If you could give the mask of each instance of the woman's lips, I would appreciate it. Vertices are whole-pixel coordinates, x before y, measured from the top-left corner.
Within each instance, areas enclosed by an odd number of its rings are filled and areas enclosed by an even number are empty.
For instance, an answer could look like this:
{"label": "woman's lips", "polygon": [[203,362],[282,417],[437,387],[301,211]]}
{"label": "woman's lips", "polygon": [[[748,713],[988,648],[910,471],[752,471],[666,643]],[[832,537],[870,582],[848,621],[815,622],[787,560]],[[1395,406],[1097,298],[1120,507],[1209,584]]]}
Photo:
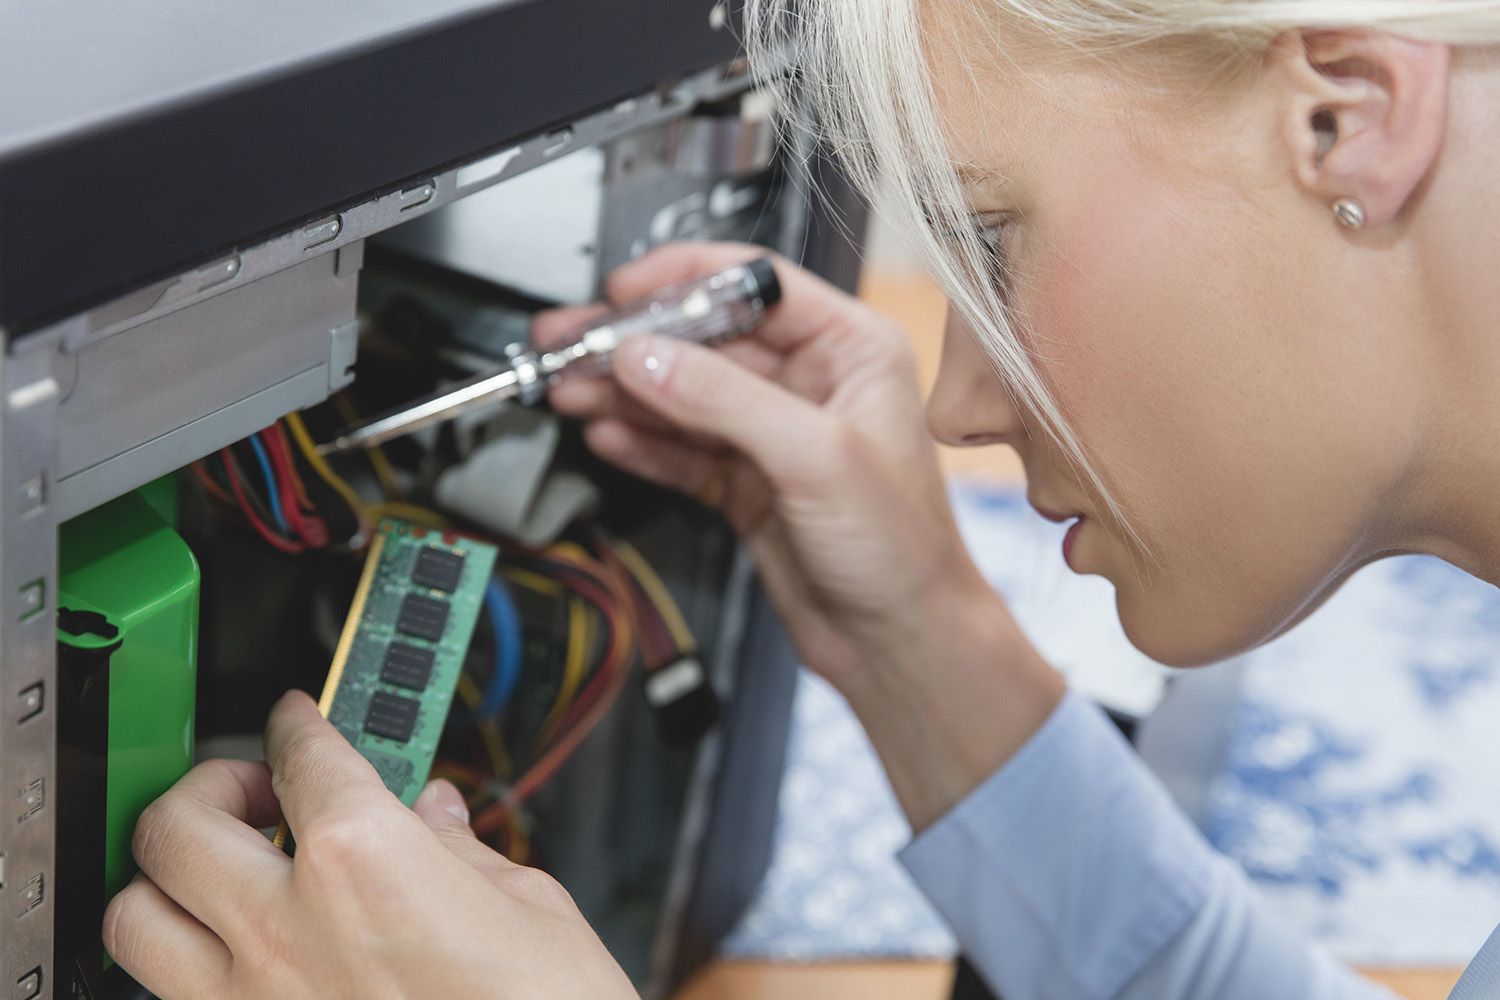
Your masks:
{"label": "woman's lips", "polygon": [[1078,571],[1072,560],[1073,549],[1080,529],[1084,521],[1083,514],[1067,514],[1054,511],[1033,502],[1032,505],[1043,518],[1054,523],[1060,524],[1073,521],[1063,540],[1062,550],[1063,558],[1071,570]]}
{"label": "woman's lips", "polygon": [[1080,516],[1070,527],[1065,535],[1062,545],[1062,553],[1065,562],[1073,571],[1077,572],[1077,568],[1073,561],[1073,551],[1077,537],[1085,520]]}

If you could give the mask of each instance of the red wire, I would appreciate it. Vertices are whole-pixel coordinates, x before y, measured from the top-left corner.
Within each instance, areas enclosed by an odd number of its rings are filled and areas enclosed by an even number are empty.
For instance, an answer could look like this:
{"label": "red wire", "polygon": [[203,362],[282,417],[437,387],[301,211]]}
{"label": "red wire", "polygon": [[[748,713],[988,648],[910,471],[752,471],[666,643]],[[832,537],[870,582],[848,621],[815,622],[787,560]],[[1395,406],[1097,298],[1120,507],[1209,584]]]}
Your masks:
{"label": "red wire", "polygon": [[236,471],[229,448],[221,449],[231,488],[243,514],[256,532],[266,541],[279,550],[293,555],[304,551],[304,546],[299,543],[281,536],[273,531],[259,519],[250,505]]}
{"label": "red wire", "polygon": [[294,485],[294,472],[290,467],[290,457],[287,443],[277,423],[263,433],[263,439],[267,446],[268,456],[275,470],[284,514],[290,527],[309,546],[319,548],[326,546],[329,540],[329,533],[326,525],[320,518],[308,516],[299,504]]}
{"label": "red wire", "polygon": [[[606,588],[613,599],[609,605],[598,605],[603,613],[610,618],[614,629],[613,641],[605,656],[605,663],[623,672],[628,670],[631,643],[629,630],[631,609],[630,583],[634,578],[606,560],[596,564],[601,574],[599,579],[592,582]],[[560,728],[565,732],[578,720],[585,718],[596,700],[612,698],[603,663],[601,669],[580,694],[563,717]],[[645,654],[643,634],[637,628],[634,641]],[[622,608],[620,598],[623,589],[626,608]],[[638,622],[638,616],[632,615]]]}
{"label": "red wire", "polygon": [[610,671],[612,683],[606,696],[598,700],[589,713],[578,725],[567,731],[539,761],[513,786],[505,799],[488,808],[473,821],[473,828],[478,836],[486,836],[495,833],[505,821],[511,809],[523,802],[543,787],[567,761],[578,747],[609,711],[622,690],[629,675],[626,670],[611,666]]}
{"label": "red wire", "polygon": [[[642,651],[645,671],[651,672],[673,661],[687,651],[680,649],[660,612],[647,594],[639,578],[617,555],[607,539],[599,537],[601,565],[609,568],[628,593],[631,614]],[[648,649],[648,639],[656,642],[656,649]]]}
{"label": "red wire", "polygon": [[273,472],[272,480],[286,523],[292,534],[306,541],[304,530],[304,522],[302,512],[297,504],[290,482],[281,463],[279,450],[267,431],[262,431],[260,436]]}
{"label": "red wire", "polygon": [[299,501],[304,511],[311,514],[316,512],[316,508],[307,491],[301,472],[297,465],[294,452],[283,425],[278,421],[266,430],[277,442],[285,457],[285,464],[289,472]]}
{"label": "red wire", "polygon": [[598,608],[607,618],[611,629],[610,644],[604,655],[600,669],[579,694],[560,722],[559,732],[566,733],[577,720],[584,716],[607,688],[608,674],[606,668],[628,657],[631,632],[628,621],[621,612],[619,602],[604,587],[602,581],[596,581],[575,570],[570,573],[565,570],[562,576],[566,585],[578,592]]}
{"label": "red wire", "polygon": [[479,836],[492,835],[503,826],[510,811],[545,786],[602,720],[617,700],[629,677],[628,663],[631,640],[629,625],[617,601],[604,588],[603,581],[593,581],[575,568],[566,574],[567,584],[593,602],[609,620],[612,630],[611,642],[595,675],[565,715],[560,728],[562,734],[533,766],[513,785],[505,799],[487,808],[473,821],[473,828]]}
{"label": "red wire", "polygon": [[[579,694],[562,718],[559,730],[564,733],[586,716],[594,704],[605,695],[609,688],[611,677],[614,672],[623,670],[628,657],[628,646],[621,648],[621,643],[615,642],[612,646],[595,675]],[[626,631],[616,623],[617,634]]]}

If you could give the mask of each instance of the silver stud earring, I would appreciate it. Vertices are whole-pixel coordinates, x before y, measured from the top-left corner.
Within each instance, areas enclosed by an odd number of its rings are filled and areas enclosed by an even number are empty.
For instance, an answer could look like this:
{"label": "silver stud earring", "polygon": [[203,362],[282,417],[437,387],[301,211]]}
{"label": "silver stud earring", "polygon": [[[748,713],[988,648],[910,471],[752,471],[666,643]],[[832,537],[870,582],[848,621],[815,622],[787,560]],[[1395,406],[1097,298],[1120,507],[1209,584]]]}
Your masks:
{"label": "silver stud earring", "polygon": [[1358,200],[1351,198],[1341,198],[1333,203],[1332,210],[1335,217],[1340,224],[1347,228],[1355,230],[1362,228],[1366,220],[1366,215],[1364,207]]}

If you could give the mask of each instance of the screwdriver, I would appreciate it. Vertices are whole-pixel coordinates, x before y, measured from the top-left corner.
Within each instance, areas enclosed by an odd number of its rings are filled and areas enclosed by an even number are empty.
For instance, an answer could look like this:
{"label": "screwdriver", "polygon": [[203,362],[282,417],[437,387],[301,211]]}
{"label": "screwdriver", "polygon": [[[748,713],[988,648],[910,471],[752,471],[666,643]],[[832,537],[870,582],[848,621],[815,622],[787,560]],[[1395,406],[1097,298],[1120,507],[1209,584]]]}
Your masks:
{"label": "screwdriver", "polygon": [[506,364],[497,371],[483,373],[353,427],[316,449],[324,455],[371,447],[454,418],[473,409],[512,399],[531,405],[543,399],[548,388],[565,374],[600,374],[608,371],[616,348],[627,337],[647,333],[712,345],[752,332],[781,297],[781,287],[769,258],[760,258],[687,282],[662,288],[650,296],[595,319],[562,344],[545,350],[529,349],[513,344]]}

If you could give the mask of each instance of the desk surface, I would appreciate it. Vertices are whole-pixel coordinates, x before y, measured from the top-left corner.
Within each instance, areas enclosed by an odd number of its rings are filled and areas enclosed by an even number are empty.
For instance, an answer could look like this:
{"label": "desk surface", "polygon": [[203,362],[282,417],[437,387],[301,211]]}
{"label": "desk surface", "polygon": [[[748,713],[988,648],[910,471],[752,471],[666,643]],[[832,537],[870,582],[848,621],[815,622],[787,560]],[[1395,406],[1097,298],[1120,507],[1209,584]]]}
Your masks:
{"label": "desk surface", "polygon": [[[836,963],[804,965],[741,962],[725,962],[714,965],[692,983],[676,1000],[947,1000],[952,980],[951,964],[943,962]],[[1447,970],[1409,970],[1366,973],[1410,1000],[1445,1000],[1459,973]]]}

